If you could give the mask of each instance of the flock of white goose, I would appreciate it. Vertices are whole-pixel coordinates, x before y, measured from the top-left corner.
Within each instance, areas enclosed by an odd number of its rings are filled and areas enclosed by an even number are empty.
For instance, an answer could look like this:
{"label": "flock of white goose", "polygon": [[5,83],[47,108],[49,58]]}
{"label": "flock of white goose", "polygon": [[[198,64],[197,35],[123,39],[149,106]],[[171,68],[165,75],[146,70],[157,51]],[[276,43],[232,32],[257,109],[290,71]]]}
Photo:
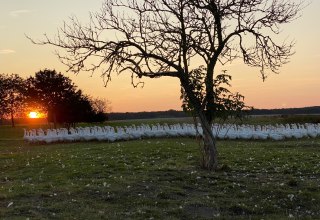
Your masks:
{"label": "flock of white goose", "polygon": [[[86,141],[93,141],[93,140],[114,142],[120,140],[127,140],[158,137],[194,137],[198,135],[202,135],[202,129],[200,125],[196,127],[194,124],[152,125],[145,125],[143,124],[139,126],[134,125],[114,128],[110,126],[100,127],[96,126],[92,127],[81,127],[66,129],[67,128],[53,129],[46,129],[48,130],[38,129],[24,130],[24,140],[30,143],[46,143],[63,142]],[[282,140],[291,138],[295,138],[297,139],[307,137],[313,138],[320,137],[320,124],[297,124],[275,125],[240,125],[226,124],[222,125],[214,124],[212,130],[215,137],[219,139],[239,139],[250,140],[248,139],[263,140],[269,139],[276,140]]]}

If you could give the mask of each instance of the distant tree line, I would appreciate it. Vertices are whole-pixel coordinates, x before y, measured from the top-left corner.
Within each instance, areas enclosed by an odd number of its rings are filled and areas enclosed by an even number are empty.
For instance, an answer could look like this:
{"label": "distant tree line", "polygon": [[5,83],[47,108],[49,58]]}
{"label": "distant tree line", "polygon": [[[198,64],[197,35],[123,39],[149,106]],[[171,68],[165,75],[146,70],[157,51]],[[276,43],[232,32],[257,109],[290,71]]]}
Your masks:
{"label": "distant tree line", "polygon": [[190,117],[190,114],[187,113],[183,111],[169,110],[168,111],[164,111],[144,112],[136,112],[110,113],[108,115],[108,119],[111,120],[121,120],[140,119],[146,119],[165,118],[175,118]]}
{"label": "distant tree line", "polygon": [[66,124],[69,126],[79,122],[102,122],[108,119],[106,114],[105,114],[108,108],[110,108],[110,104],[107,100],[99,98],[93,98],[85,94],[67,77],[60,73],[58,73],[54,70],[45,69],[38,72],[26,79],[22,78],[16,74],[7,75],[3,74],[0,74],[0,118],[11,118],[12,125],[14,128],[14,118],[23,116],[27,111],[36,109],[42,112],[46,112],[48,121],[53,123],[56,128],[57,123]]}
{"label": "distant tree line", "polygon": [[291,108],[273,109],[254,109],[249,113],[252,115],[284,115],[282,116],[288,115],[307,114],[320,114],[320,106],[313,106],[311,107],[295,108]]}
{"label": "distant tree line", "polygon": [[[166,118],[177,118],[188,117],[191,115],[183,111],[171,110],[167,111],[142,112],[117,112],[109,113],[108,115],[108,119],[111,120],[122,120],[139,119],[143,119]],[[251,115],[279,115],[283,117],[288,117],[291,115],[299,115],[319,114],[320,116],[320,106],[316,106],[312,107],[294,108],[272,109],[254,109],[246,113],[250,116]]]}

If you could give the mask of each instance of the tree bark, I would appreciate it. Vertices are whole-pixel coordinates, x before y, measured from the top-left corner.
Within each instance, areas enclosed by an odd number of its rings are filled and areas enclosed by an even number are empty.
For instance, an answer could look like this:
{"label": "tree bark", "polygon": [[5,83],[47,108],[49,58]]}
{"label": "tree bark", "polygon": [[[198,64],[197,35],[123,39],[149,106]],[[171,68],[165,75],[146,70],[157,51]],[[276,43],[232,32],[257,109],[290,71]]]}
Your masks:
{"label": "tree bark", "polygon": [[14,115],[12,110],[11,113],[11,121],[12,127],[15,127],[14,119]]}
{"label": "tree bark", "polygon": [[55,111],[53,111],[53,117],[54,129],[58,128],[57,127],[57,124],[56,115]]}
{"label": "tree bark", "polygon": [[205,112],[201,107],[200,101],[197,98],[193,92],[186,77],[185,78],[181,77],[180,80],[181,84],[183,87],[190,101],[194,107],[195,112],[198,117],[199,117],[201,125],[203,132],[202,138],[203,144],[201,147],[201,157],[200,164],[203,169],[210,170],[216,170],[218,166],[218,152],[216,146],[216,141],[213,135],[211,127],[211,120],[206,117]]}
{"label": "tree bark", "polygon": [[56,108],[52,107],[50,108],[48,108],[48,115],[47,120],[48,118],[48,124],[49,122],[51,128],[52,124],[53,122],[53,128],[56,129],[57,127],[57,123],[56,112]]}
{"label": "tree bark", "polygon": [[207,120],[207,119],[203,111],[200,111],[196,114],[198,114],[202,128],[203,132],[202,141],[203,141],[203,145],[201,151],[201,159],[200,164],[202,168],[209,170],[216,170],[218,167],[218,154],[216,145],[216,141],[214,137],[212,132],[211,125]]}

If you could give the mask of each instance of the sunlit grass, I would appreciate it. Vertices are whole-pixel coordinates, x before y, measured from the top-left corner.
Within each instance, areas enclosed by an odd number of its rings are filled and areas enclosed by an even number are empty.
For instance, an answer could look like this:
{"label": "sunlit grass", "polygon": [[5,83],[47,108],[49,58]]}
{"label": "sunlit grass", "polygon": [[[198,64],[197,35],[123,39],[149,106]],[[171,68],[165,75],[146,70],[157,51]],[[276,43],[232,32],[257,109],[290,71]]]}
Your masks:
{"label": "sunlit grass", "polygon": [[194,139],[180,138],[154,139],[112,143],[99,142],[76,143],[45,145],[28,145],[21,140],[22,134],[21,128],[0,127],[0,219],[10,219],[14,218],[59,219],[151,219],[213,219],[253,219],[320,218],[320,139],[289,140],[280,142],[266,141],[221,141],[218,145],[221,170],[213,173],[201,170],[198,165],[199,157],[198,145]]}

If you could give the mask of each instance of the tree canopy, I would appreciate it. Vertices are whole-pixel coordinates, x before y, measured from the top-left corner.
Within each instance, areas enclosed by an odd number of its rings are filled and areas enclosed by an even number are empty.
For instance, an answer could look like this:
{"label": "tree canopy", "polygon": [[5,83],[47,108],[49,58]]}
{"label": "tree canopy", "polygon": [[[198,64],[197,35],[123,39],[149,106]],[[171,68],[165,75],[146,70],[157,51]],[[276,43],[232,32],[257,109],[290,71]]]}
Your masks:
{"label": "tree canopy", "polygon": [[[82,90],[77,89],[77,86],[73,83],[72,83],[71,79],[53,70],[44,69],[36,73],[34,77],[30,76],[27,80],[28,84],[28,95],[29,99],[28,102],[33,104],[37,106],[42,106],[48,114],[48,120],[52,122],[56,125],[56,123],[75,123],[85,121],[89,122],[98,120],[95,113],[89,97],[83,94]],[[99,117],[101,121],[106,120],[106,118]]]}
{"label": "tree canopy", "polygon": [[24,79],[19,76],[20,75],[14,74],[8,75],[0,74],[0,117],[9,116],[11,119],[11,123],[13,127],[15,126],[14,119],[15,115],[20,112],[23,108],[25,99],[25,83]]}

